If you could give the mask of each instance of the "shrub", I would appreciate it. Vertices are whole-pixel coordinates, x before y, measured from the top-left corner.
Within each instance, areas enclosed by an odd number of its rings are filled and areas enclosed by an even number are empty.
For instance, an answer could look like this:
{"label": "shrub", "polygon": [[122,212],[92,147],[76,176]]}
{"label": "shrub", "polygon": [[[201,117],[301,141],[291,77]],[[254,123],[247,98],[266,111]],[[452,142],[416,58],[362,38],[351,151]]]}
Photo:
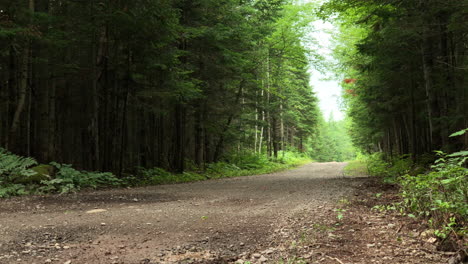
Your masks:
{"label": "shrub", "polygon": [[440,228],[449,226],[455,227],[454,223],[460,225],[467,224],[468,214],[468,169],[462,166],[468,157],[453,156],[438,151],[439,158],[434,164],[430,173],[416,175],[418,176],[404,175],[399,181],[402,189],[401,194],[403,198],[403,205],[407,210],[429,218],[435,227]]}
{"label": "shrub", "polygon": [[79,171],[71,167],[71,165],[66,164],[62,164],[51,162],[51,166],[52,165],[57,168],[57,172],[54,179],[41,181],[42,186],[38,189],[39,192],[46,193],[56,192],[61,193],[65,193],[72,192],[80,190],[84,188],[91,188],[95,189],[101,187],[119,186],[122,182],[122,181],[115,177],[116,176],[109,172],[97,172]]}
{"label": "shrub", "polygon": [[11,153],[5,150],[0,148],[0,181],[7,183],[12,183],[23,178],[26,178],[34,175],[37,173],[35,171],[28,169],[33,166],[38,164],[35,159],[28,157],[24,157],[17,155]]}
{"label": "shrub", "polygon": [[53,162],[49,165],[45,164],[38,164],[36,160],[30,157],[23,157],[11,153],[0,148],[0,198],[26,194],[47,193],[65,193],[79,190],[85,188],[95,188],[120,185],[121,181],[115,177],[112,173],[106,172],[93,172],[79,171],[72,168],[71,165],[60,164]]}
{"label": "shrub", "polygon": [[270,161],[268,159],[265,155],[258,154],[251,152],[241,152],[243,153],[238,153],[232,154],[227,156],[226,161],[231,164],[233,164],[240,169],[259,169],[267,166],[270,165]]}
{"label": "shrub", "polygon": [[410,155],[402,155],[389,160],[384,159],[383,153],[374,153],[365,157],[364,162],[366,163],[368,175],[373,176],[377,176],[382,177],[385,183],[390,183],[392,184],[396,182],[396,178],[403,175],[407,174],[411,169],[413,165],[413,161],[411,160]]}

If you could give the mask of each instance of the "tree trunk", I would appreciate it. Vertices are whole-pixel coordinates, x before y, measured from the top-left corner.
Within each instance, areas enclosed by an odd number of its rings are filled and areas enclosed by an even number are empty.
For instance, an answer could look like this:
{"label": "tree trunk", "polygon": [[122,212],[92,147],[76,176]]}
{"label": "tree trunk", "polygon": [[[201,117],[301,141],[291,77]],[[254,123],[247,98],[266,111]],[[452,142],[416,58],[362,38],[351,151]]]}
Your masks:
{"label": "tree trunk", "polygon": [[[425,86],[426,102],[426,106],[428,122],[429,130],[429,146],[432,150],[433,144],[433,133],[434,129],[433,122],[433,113],[432,109],[433,97],[433,53],[431,40],[429,36],[427,25],[424,25],[422,35],[422,44],[421,48],[422,52],[422,59],[424,82]],[[420,10],[422,11],[426,10],[425,5],[425,0],[420,0]]]}
{"label": "tree trunk", "polygon": [[[224,127],[220,135],[220,138],[215,148],[214,159],[215,162],[219,160],[224,143],[226,133],[230,126],[234,117],[235,112],[232,112],[229,116],[225,126]],[[236,97],[234,105],[238,105],[241,97],[244,81],[242,80],[239,86]]]}
{"label": "tree trunk", "polygon": [[[31,45],[30,40],[27,40],[24,47],[21,55],[20,76],[19,84],[18,89],[18,101],[15,112],[13,118],[9,133],[9,141],[7,141],[6,148],[14,151],[18,151],[17,148],[16,133],[21,121],[21,115],[24,110],[26,101],[28,85],[29,71],[30,53]],[[35,4],[34,0],[29,0],[28,5],[29,11],[33,14],[35,10]]]}
{"label": "tree trunk", "polygon": [[174,149],[174,155],[172,169],[177,173],[182,173],[185,169],[184,165],[185,153],[185,133],[184,129],[185,119],[185,107],[180,103],[176,105],[174,115],[175,119],[175,123],[174,144],[175,144]]}

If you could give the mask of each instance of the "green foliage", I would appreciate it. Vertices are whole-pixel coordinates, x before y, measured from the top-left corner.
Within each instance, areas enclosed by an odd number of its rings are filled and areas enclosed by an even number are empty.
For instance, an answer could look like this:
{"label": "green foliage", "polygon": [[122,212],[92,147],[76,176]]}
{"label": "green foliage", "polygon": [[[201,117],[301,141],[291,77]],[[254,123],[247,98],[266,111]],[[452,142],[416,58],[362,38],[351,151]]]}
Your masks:
{"label": "green foliage", "polygon": [[285,151],[279,154],[280,158],[277,160],[268,160],[265,156],[248,152],[241,154],[236,153],[227,157],[225,161],[207,164],[205,170],[201,172],[197,167],[194,171],[189,171],[179,174],[172,173],[160,168],[153,168],[147,169],[143,168],[139,168],[136,176],[126,179],[126,182],[131,185],[150,185],[167,184],[189,182],[200,181],[210,179],[233,177],[249,175],[253,175],[270,173],[286,169],[303,164],[311,160],[301,153]]}
{"label": "green foliage", "polygon": [[148,169],[139,168],[136,178],[128,182],[129,184],[136,185],[154,185],[165,184],[178,183],[198,181],[207,179],[203,175],[191,172],[185,172],[181,174],[174,174],[167,171],[161,168],[155,168],[157,167]]}
{"label": "green foliage", "polygon": [[357,160],[352,161],[348,162],[348,163],[344,169],[344,174],[347,176],[353,176],[355,177],[360,176],[364,176],[368,175],[368,172],[365,161],[357,159]]}
{"label": "green foliage", "polygon": [[5,198],[13,196],[22,195],[23,195],[30,193],[26,190],[26,186],[22,184],[12,184],[4,183],[0,181],[0,198]]}
{"label": "green foliage", "polygon": [[454,137],[464,135],[466,133],[468,133],[468,128],[461,130],[451,134],[449,137]]}
{"label": "green foliage", "polygon": [[60,194],[79,191],[84,188],[91,188],[93,189],[105,187],[119,186],[122,182],[111,173],[107,172],[95,172],[79,171],[66,164],[60,164],[53,162],[50,164],[54,166],[58,169],[54,179],[41,181],[42,186],[38,189],[39,192],[46,193],[60,193]]}
{"label": "green foliage", "polygon": [[406,175],[402,177],[399,181],[402,188],[401,192],[404,199],[403,204],[408,211],[433,219],[430,221],[437,227],[441,227],[454,226],[453,222],[459,223],[456,226],[461,226],[466,225],[468,217],[468,169],[462,166],[463,162],[468,158],[468,156],[455,158],[452,158],[442,152],[438,152],[439,158],[432,167],[432,171],[426,174],[421,174],[416,176]]}
{"label": "green foliage", "polygon": [[[26,102],[22,104],[16,84],[10,89],[0,89],[0,98],[12,99],[0,111],[6,122],[0,122],[0,132],[8,131],[15,114],[15,107],[29,109],[31,116],[20,115],[18,127],[30,129],[9,135],[8,143],[5,136],[0,136],[0,145],[7,145],[17,153],[30,153],[39,160],[55,160],[88,170],[104,169],[118,174],[132,172],[138,167],[160,167],[172,172],[183,172],[185,164],[192,162],[198,165],[219,161],[237,145],[243,150],[253,149],[269,156],[277,156],[278,150],[300,149],[316,128],[318,112],[317,99],[309,84],[308,66],[311,60],[318,64],[320,57],[305,36],[315,16],[313,12],[315,4],[294,4],[290,1],[195,0],[191,1],[160,0],[144,1],[86,1],[64,0],[30,6],[24,1],[17,1],[3,7],[0,17],[0,83],[27,84],[37,90],[25,89]],[[281,135],[271,133],[279,122],[283,127]],[[21,143],[25,133],[29,135],[29,144]],[[56,77],[60,77],[60,81],[46,85]],[[90,111],[81,111],[84,104]]]}
{"label": "green foliage", "polygon": [[37,173],[29,169],[31,166],[37,165],[37,161],[35,159],[28,157],[24,157],[17,155],[11,153],[1,148],[0,149],[0,182],[12,182],[19,178],[23,178],[32,176]]}
{"label": "green foliage", "polygon": [[[239,154],[234,154],[229,156],[226,161],[207,164],[205,172],[189,171],[178,174],[171,173],[161,168],[151,168],[149,169],[139,168],[135,175],[127,175],[124,179],[119,179],[111,173],[107,172],[98,172],[80,171],[75,169],[70,165],[51,162],[50,165],[42,165],[31,168],[28,167],[38,164],[33,158],[26,158],[3,151],[0,159],[5,163],[2,167],[3,174],[0,180],[0,198],[28,194],[66,193],[78,191],[87,188],[95,189],[100,188],[130,185],[152,185],[178,183],[199,181],[214,178],[220,178],[259,174],[269,173],[285,169],[311,161],[305,155],[297,152],[280,152],[280,157],[276,160],[269,160],[263,155],[247,152],[243,155]],[[31,172],[39,171],[43,173],[50,173],[52,165],[56,171],[46,179],[36,183],[31,181],[23,184],[19,184],[12,181],[8,175],[13,172],[17,175],[20,171],[25,175],[30,175]],[[14,166],[8,163],[7,161],[14,161]]]}
{"label": "green foliage", "polygon": [[226,159],[229,163],[234,164],[237,168],[242,169],[258,169],[264,167],[269,164],[270,161],[268,159],[265,155],[256,154],[251,152],[244,152],[242,153],[235,153],[231,155],[229,155]]}
{"label": "green foliage", "polygon": [[334,212],[338,213],[337,214],[336,218],[337,218],[338,221],[342,221],[344,217],[344,213],[348,210],[341,208],[336,208],[338,209],[334,209]]}
{"label": "green foliage", "polygon": [[[338,62],[333,69],[339,79],[343,80],[342,85],[343,106],[352,122],[350,131],[354,145],[362,151],[368,153],[382,151],[389,155],[398,155],[409,153],[418,156],[436,149],[448,150],[468,148],[466,140],[442,139],[448,137],[450,131],[466,128],[466,121],[468,101],[466,97],[468,88],[466,76],[467,56],[464,52],[457,55],[457,47],[466,43],[468,29],[466,20],[461,20],[460,16],[466,13],[462,1],[435,1],[329,0],[320,8],[324,17],[335,20],[338,29],[335,35],[334,57]],[[450,56],[462,56],[461,60],[456,62],[450,61]],[[432,64],[440,59],[439,54],[449,54],[440,63]],[[460,83],[450,82],[451,78],[461,78]],[[452,134],[453,137],[465,133],[466,129]],[[417,46],[424,51],[417,53]],[[448,45],[438,45],[444,42]]]}
{"label": "green foliage", "polygon": [[382,153],[374,153],[369,155],[365,156],[365,162],[367,167],[368,175],[382,177],[385,181],[389,183],[393,183],[396,177],[404,175],[408,173],[413,165],[413,161],[411,159],[408,155],[403,155],[389,160],[385,159],[384,154]]}
{"label": "green foliage", "polygon": [[308,143],[308,154],[315,160],[323,162],[330,161],[343,161],[354,160],[356,157],[356,150],[352,144],[351,138],[348,132],[348,127],[349,125],[348,120],[335,121],[331,116],[327,123],[324,120],[320,119],[318,125],[319,128],[316,137],[311,137]]}
{"label": "green foliage", "polygon": [[414,168],[414,164],[409,155],[404,155],[390,159],[385,159],[384,153],[377,152],[379,153],[368,154],[364,155],[359,153],[356,160],[348,162],[347,166],[344,169],[344,174],[350,176],[363,176],[367,175],[372,176],[381,177],[385,183],[393,184],[396,183],[397,178],[408,173]]}
{"label": "green foliage", "polygon": [[[403,213],[412,218],[421,217],[428,218],[430,223],[435,230],[435,235],[443,239],[445,239],[452,235],[458,235],[463,236],[468,233],[466,226],[468,222],[468,170],[465,166],[468,156],[462,151],[457,153],[457,155],[447,154],[442,151],[435,151],[437,158],[430,167],[430,171],[426,173],[419,173],[414,176],[414,172],[422,170],[413,168],[424,168],[427,161],[432,159],[432,155],[427,155],[419,158],[417,164],[413,164],[411,159],[407,156],[403,156],[390,162],[384,161],[382,154],[374,154],[366,157],[369,171],[373,175],[385,176],[400,185],[400,194],[403,198],[402,202],[384,206],[377,206],[372,208],[379,211],[388,210],[398,210]],[[464,133],[458,133],[460,136]],[[412,165],[413,169],[409,170]]]}
{"label": "green foliage", "polygon": [[309,162],[311,160],[304,154],[292,151],[279,151],[278,155],[278,159],[269,159],[264,155],[257,154],[250,152],[238,153],[230,155],[226,158],[226,162],[219,162],[207,165],[207,169],[205,175],[209,178],[231,177],[248,175],[265,174],[277,171],[282,170]]}
{"label": "green foliage", "polygon": [[280,151],[279,158],[276,162],[279,162],[285,164],[299,164],[310,161],[309,157],[304,153],[302,153],[295,151]]}
{"label": "green foliage", "polygon": [[37,173],[28,168],[38,164],[35,159],[28,157],[24,157],[17,155],[11,153],[1,148],[0,149],[0,198],[8,197],[17,195],[21,195],[29,193],[25,185],[17,183],[16,181],[34,176]]}
{"label": "green foliage", "polygon": [[[0,149],[0,198],[28,194],[51,193],[65,193],[77,191],[86,188],[93,188],[93,189],[120,185],[121,181],[115,177],[112,173],[104,172],[93,172],[79,171],[74,169],[69,165],[60,164],[53,162],[49,165],[42,164],[36,167],[37,163],[33,158],[16,155]],[[52,166],[56,168],[56,173],[52,174]]]}

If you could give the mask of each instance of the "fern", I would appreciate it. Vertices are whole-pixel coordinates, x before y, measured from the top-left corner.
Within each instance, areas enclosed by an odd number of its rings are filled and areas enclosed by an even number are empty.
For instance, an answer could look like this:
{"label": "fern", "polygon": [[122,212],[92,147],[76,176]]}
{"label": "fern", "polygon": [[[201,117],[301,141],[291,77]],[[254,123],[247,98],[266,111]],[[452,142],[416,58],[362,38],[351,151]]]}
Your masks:
{"label": "fern", "polygon": [[55,178],[56,179],[40,181],[43,186],[39,189],[40,192],[49,193],[54,192],[63,194],[64,193],[74,192],[78,191],[83,188],[91,188],[95,189],[101,187],[118,186],[123,182],[114,176],[112,173],[106,172],[97,172],[79,171],[71,167],[71,165],[65,164],[61,164],[54,162],[49,163],[58,169],[57,175],[56,173]]}
{"label": "fern", "polygon": [[30,157],[23,157],[11,153],[5,150],[0,148],[0,198],[31,193],[66,193],[78,191],[84,188],[91,188],[95,189],[101,187],[118,186],[122,184],[121,180],[111,173],[107,172],[95,172],[79,171],[66,164],[61,164],[53,162],[49,163],[57,169],[57,173],[53,175],[54,178],[49,177],[47,180],[43,180],[34,184],[30,183],[19,182],[18,179],[35,175],[38,173],[28,168],[38,165],[37,161]]}
{"label": "fern", "polygon": [[36,160],[30,157],[24,157],[13,154],[9,152],[4,149],[0,148],[0,177],[4,178],[6,181],[11,180],[11,177],[17,175],[26,176],[30,176],[35,174],[35,172],[27,168],[29,168],[38,164]]}
{"label": "fern", "polygon": [[12,196],[23,195],[30,193],[27,191],[25,186],[21,184],[9,184],[3,185],[0,181],[0,198],[7,198]]}

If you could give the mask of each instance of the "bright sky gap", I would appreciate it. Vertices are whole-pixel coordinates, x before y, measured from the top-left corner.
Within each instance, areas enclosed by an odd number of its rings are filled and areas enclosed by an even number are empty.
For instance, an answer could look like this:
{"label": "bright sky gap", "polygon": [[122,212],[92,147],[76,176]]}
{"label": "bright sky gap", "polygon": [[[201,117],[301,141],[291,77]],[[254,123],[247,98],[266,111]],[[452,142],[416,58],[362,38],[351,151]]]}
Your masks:
{"label": "bright sky gap", "polygon": [[[318,71],[314,67],[310,67],[310,72],[311,76],[310,83],[320,101],[319,105],[326,121],[331,116],[336,120],[341,120],[344,118],[344,114],[340,107],[341,88],[338,80],[335,80],[328,78],[329,76]],[[331,33],[336,29],[330,22],[316,21],[313,23],[314,31],[310,33],[312,38],[318,42],[319,46],[319,53],[328,61],[332,61],[332,37]],[[314,46],[309,49],[315,49],[318,47]]]}

